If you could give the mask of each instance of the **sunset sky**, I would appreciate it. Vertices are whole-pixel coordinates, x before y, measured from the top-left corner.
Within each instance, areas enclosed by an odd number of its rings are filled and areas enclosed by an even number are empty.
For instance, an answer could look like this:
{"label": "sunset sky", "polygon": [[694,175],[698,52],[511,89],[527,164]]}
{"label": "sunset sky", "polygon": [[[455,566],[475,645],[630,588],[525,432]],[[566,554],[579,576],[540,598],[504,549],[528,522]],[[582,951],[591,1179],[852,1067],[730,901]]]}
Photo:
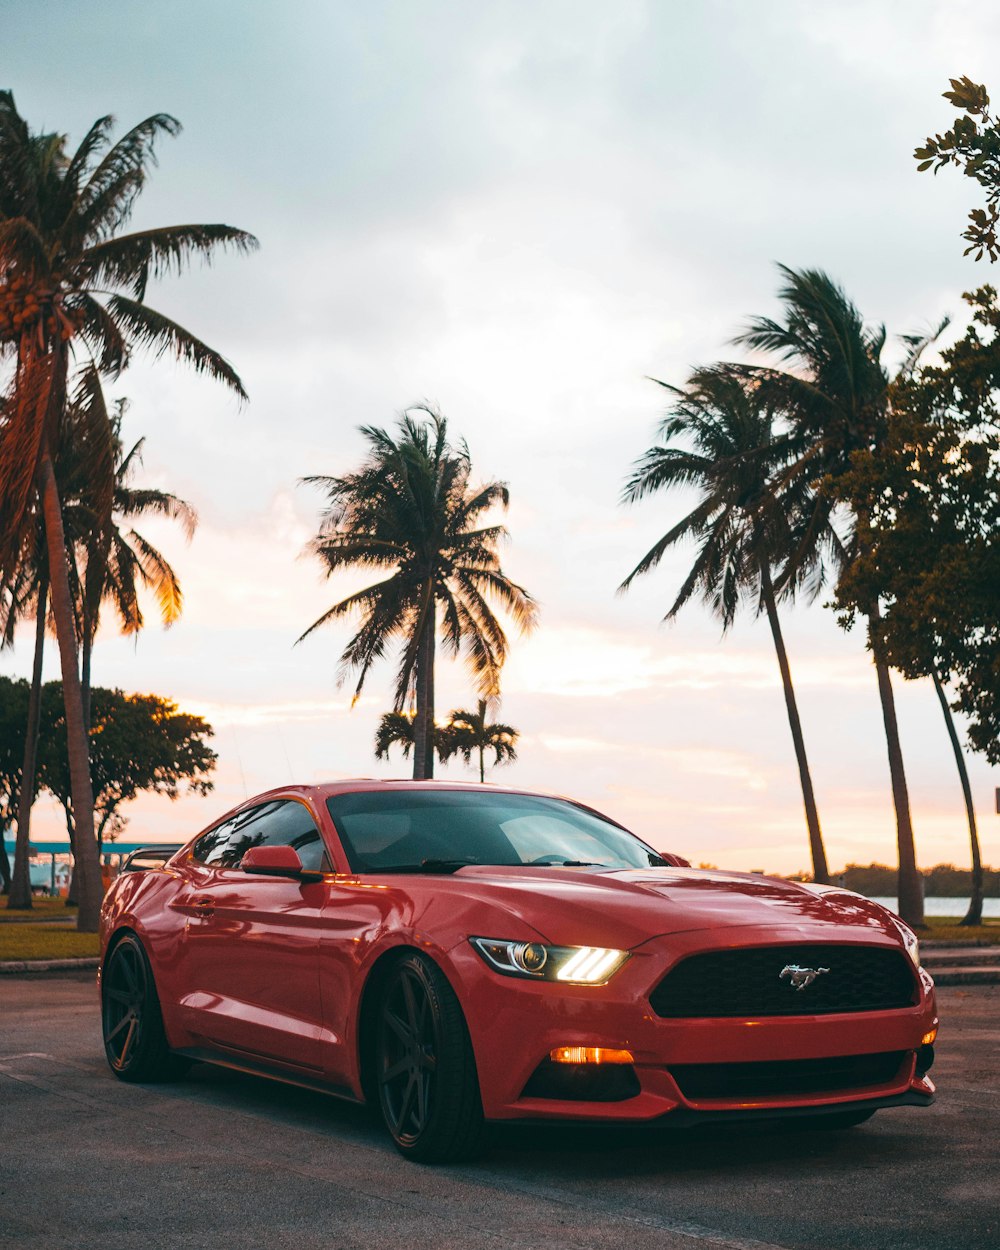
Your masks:
{"label": "sunset sky", "polygon": [[[728,342],[751,313],[775,313],[776,263],[824,268],[893,336],[962,313],[961,292],[998,275],[962,257],[961,229],[977,190],[959,175],[917,175],[911,150],[954,115],[940,93],[961,73],[1000,89],[1000,10],[962,0],[812,4],[783,0],[452,3],[173,1],[169,4],[33,2],[5,9],[3,77],[32,126],[66,131],[75,146],[96,116],[112,111],[123,128],[158,110],[177,115],[185,132],[159,146],[160,166],[138,206],[137,225],[219,220],[255,232],[262,250],[156,286],[148,301],[218,347],[240,372],[251,397],[247,406],[167,360],[136,362],[111,390],[130,399],[125,438],[147,437],[141,481],[185,497],[201,516],[193,543],[163,523],[141,527],[173,560],[186,592],[183,621],[165,633],[154,620],[137,642],[119,638],[109,618],[94,650],[94,683],[163,694],[212,721],[220,761],[211,797],[135,802],[126,838],[184,839],[246,795],[286,782],[408,773],[408,764],[373,761],[373,729],[391,699],[393,664],[376,669],[356,707],[335,676],[348,627],[327,628],[295,647],[302,630],[361,579],[330,583],[302,552],[318,521],[321,497],[298,479],[353,469],[365,451],[359,424],[391,424],[406,405],[429,400],[468,441],[477,477],[510,482],[506,570],[542,603],[538,632],[515,646],[505,673],[502,717],[520,729],[519,762],[493,779],[577,796],[696,863],[787,872],[809,866],[801,795],[769,629],[746,615],[727,637],[700,606],[661,626],[690,554],[681,552],[621,599],[614,588],[684,506],[667,497],[625,510],[617,502],[630,463],[652,442],[664,395],[649,376],[680,384],[693,365],[740,355]],[[876,681],[861,632],[840,631],[824,596],[783,613],[830,864],[895,860],[895,833]],[[968,863],[961,790],[933,689],[896,682],[919,859]],[[992,799],[1000,772],[971,759],[985,861],[1000,864],[1000,824]],[[441,664],[438,711],[475,701],[463,668]],[[30,674],[30,628],[0,658],[0,673]],[[54,809],[42,805],[36,836],[60,831]],[[55,645],[49,645],[45,677],[58,676]],[[471,780],[460,762],[442,774]]]}

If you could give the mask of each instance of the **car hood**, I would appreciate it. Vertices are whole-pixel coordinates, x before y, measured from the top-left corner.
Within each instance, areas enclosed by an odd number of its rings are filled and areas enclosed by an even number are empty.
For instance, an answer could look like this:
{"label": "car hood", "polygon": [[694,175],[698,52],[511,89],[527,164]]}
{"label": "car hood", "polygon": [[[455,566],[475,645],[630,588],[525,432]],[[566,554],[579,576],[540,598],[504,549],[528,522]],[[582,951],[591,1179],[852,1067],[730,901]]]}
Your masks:
{"label": "car hood", "polygon": [[849,891],[748,874],[675,868],[625,870],[468,866],[446,879],[452,887],[504,908],[555,945],[600,944],[629,950],[653,937],[700,929],[795,926],[818,941],[835,935],[821,931],[836,928],[852,930],[843,936],[855,940],[866,930],[876,940],[901,940],[891,914],[879,905]]}

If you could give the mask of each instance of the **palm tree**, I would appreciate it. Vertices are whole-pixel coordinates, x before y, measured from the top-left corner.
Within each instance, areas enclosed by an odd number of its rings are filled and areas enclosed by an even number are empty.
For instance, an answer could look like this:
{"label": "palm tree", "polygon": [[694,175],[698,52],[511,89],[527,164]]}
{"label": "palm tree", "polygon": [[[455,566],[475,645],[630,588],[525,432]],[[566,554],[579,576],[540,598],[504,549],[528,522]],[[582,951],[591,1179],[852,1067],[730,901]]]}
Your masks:
{"label": "palm tree", "polygon": [[401,747],[404,758],[408,759],[414,747],[415,737],[413,716],[402,711],[388,711],[381,716],[375,738],[375,758],[388,761],[391,747],[397,745]]}
{"label": "palm tree", "polygon": [[[119,435],[125,401],[109,419],[98,374],[92,366],[86,366],[68,403],[54,462],[61,503],[78,635],[83,638],[81,679],[85,726],[90,727],[90,660],[102,593],[117,609],[123,633],[138,633],[144,625],[137,585],[145,585],[156,594],[165,628],[179,619],[183,596],[177,575],[159,551],[133,529],[122,531],[123,522],[142,515],[161,515],[180,520],[189,539],[198,520],[192,507],[174,495],[153,489],[138,489],[131,483],[136,464],[141,463],[142,439],[126,454]],[[19,621],[35,615],[35,647],[18,812],[18,827],[10,907],[31,908],[31,893],[27,858],[30,835],[30,814],[37,787],[35,782],[48,579],[44,525],[38,516],[32,550],[23,554],[15,581],[0,605],[0,648],[12,646]],[[103,450],[110,430],[114,483],[112,512],[104,531],[92,500],[95,482],[101,482],[106,471]],[[78,571],[79,556],[86,558],[83,576]],[[75,846],[75,827],[69,824],[71,843]],[[76,901],[75,876],[69,900]]]}
{"label": "palm tree", "polygon": [[478,756],[480,781],[485,782],[485,756],[488,751],[493,752],[495,765],[514,762],[517,758],[516,743],[519,736],[518,731],[508,724],[487,721],[489,701],[480,697],[475,711],[459,709],[452,710],[442,736],[441,757],[443,761],[456,754],[460,755],[467,765],[471,763],[474,755]]}
{"label": "palm tree", "polygon": [[[192,506],[175,495],[153,488],[139,488],[133,484],[135,469],[140,464],[145,438],[139,440],[127,452],[120,436],[126,401],[121,401],[110,419],[114,483],[111,510],[102,527],[99,516],[92,516],[86,500],[77,506],[81,514],[74,537],[85,564],[81,575],[75,562],[71,571],[78,586],[77,600],[82,642],[81,677],[85,724],[89,727],[89,714],[92,650],[103,602],[116,609],[122,634],[137,635],[145,625],[139,597],[140,585],[154,593],[164,628],[170,628],[182,614],[183,598],[180,580],[162,553],[127,523],[141,517],[160,516],[179,521],[189,542],[197,525],[197,514]],[[93,369],[80,388],[100,389],[100,378]]]}
{"label": "palm tree", "polygon": [[[49,575],[47,544],[43,515],[35,507],[33,527],[25,530],[25,541],[13,579],[0,605],[1,649],[13,647],[17,625],[33,616],[35,623],[33,667],[29,693],[20,793],[18,799],[15,859],[8,907],[30,909],[32,904],[28,858],[31,812],[38,788],[36,780],[45,638],[49,609],[48,593]],[[90,482],[103,480],[103,456],[101,452],[106,436],[102,413],[91,405],[73,401],[59,430],[59,439],[54,460],[54,470],[62,504],[64,522],[73,517],[64,527],[69,568],[75,569],[73,546],[89,528],[89,510],[82,508],[80,496],[91,489]]]}
{"label": "palm tree", "polygon": [[[181,270],[194,256],[209,259],[222,247],[244,252],[257,245],[252,236],[225,225],[182,225],[123,233],[152,165],[157,137],[179,133],[178,121],[164,113],[149,117],[112,144],[113,117],[99,118],[74,153],[68,152],[65,135],[33,133],[17,110],[12,93],[0,91],[0,353],[13,360],[13,381],[0,428],[0,584],[10,581],[32,522],[33,499],[40,497],[48,548],[50,592],[61,661],[74,810],[82,837],[77,855],[80,890],[79,928],[88,932],[97,928],[101,888],[75,630],[60,499],[52,462],[66,405],[69,358],[87,352],[102,372],[117,373],[137,347],[169,352],[246,396],[238,376],[223,358],[187,330],[144,303],[149,278]],[[111,510],[112,483],[107,478],[100,510]]]}
{"label": "palm tree", "polygon": [[[883,326],[867,327],[855,305],[824,272],[779,267],[785,282],[778,294],[784,306],[784,321],[755,317],[737,342],[778,359],[779,366],[748,365],[743,370],[772,407],[782,412],[803,449],[787,474],[810,485],[813,499],[799,548],[786,567],[791,576],[817,530],[829,526],[834,512],[846,513],[852,530],[845,558],[864,557],[868,552],[867,521],[863,508],[847,506],[837,495],[837,479],[850,470],[853,453],[878,447],[884,438],[894,382],[882,360],[887,335]],[[880,608],[876,598],[863,609],[868,622],[868,642],[875,664],[885,730],[896,821],[899,858],[898,905],[902,918],[915,927],[923,926],[923,881],[917,868],[911,816],[889,667],[879,637]],[[910,371],[927,340],[909,342],[911,350],[903,371]]]}
{"label": "palm tree", "polygon": [[470,486],[471,462],[467,446],[449,444],[446,419],[425,406],[402,413],[396,436],[375,427],[360,427],[370,451],[360,470],[342,477],[310,477],[303,480],[323,487],[329,501],[319,532],[308,548],[325,565],[327,577],[350,567],[384,571],[389,575],[336,603],[300,636],[299,643],[320,626],[357,612],[361,623],[341,656],[341,681],[353,670],[358,674],[354,697],[359,697],[371,667],[394,642],[401,647],[393,710],[401,712],[408,703],[414,708],[414,779],[433,777],[434,673],[439,617],[445,650],[454,656],[463,651],[482,694],[494,694],[508,649],[507,637],[489,602],[493,600],[507,610],[522,633],[534,626],[535,600],[503,573],[497,549],[508,533],[502,525],[480,525],[483,514],[510,501],[507,485],[496,481],[474,488]]}
{"label": "palm tree", "polygon": [[[823,582],[825,554],[838,548],[838,537],[830,525],[820,527],[788,577],[779,572],[790,551],[797,548],[803,501],[798,480],[781,481],[782,471],[798,449],[793,439],[775,432],[775,413],[756,387],[725,366],[697,370],[682,390],[659,382],[673,397],[673,406],[659,428],[662,442],[641,456],[624,490],[624,502],[634,503],[654,492],[694,488],[699,493],[695,506],[650,549],[619,587],[624,593],[636,577],[653,570],[670,550],[686,539],[697,542],[697,557],[664,619],[671,621],[691,598],[698,594],[720,620],[725,634],[743,602],[751,601],[756,612],[766,614],[774,641],[800,778],[815,881],[829,882],[829,873],[797,704],[777,609],[778,597],[791,598],[799,589],[814,597]],[[780,588],[775,587],[776,569]]]}
{"label": "palm tree", "polygon": [[[409,713],[397,711],[388,711],[381,716],[375,738],[375,757],[380,760],[389,760],[391,746],[399,746],[405,759],[409,759],[415,744],[414,716]],[[443,761],[447,758],[442,752],[442,747],[448,726],[435,725],[434,746],[439,759]]]}

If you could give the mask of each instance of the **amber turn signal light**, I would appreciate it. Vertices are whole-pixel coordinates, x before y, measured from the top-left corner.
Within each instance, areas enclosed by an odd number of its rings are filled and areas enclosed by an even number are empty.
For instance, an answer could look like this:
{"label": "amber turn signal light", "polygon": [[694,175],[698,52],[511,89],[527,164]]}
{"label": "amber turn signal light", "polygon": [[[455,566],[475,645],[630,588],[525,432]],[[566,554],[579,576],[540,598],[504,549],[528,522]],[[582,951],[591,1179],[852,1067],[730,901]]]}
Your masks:
{"label": "amber turn signal light", "polygon": [[634,1064],[634,1058],[630,1050],[595,1047],[566,1046],[552,1049],[549,1056],[550,1060],[555,1063],[578,1064]]}
{"label": "amber turn signal light", "polygon": [[938,1033],[938,1028],[936,1026],[928,1032],[924,1034],[921,1041],[921,1045],[931,1045],[934,1043]]}

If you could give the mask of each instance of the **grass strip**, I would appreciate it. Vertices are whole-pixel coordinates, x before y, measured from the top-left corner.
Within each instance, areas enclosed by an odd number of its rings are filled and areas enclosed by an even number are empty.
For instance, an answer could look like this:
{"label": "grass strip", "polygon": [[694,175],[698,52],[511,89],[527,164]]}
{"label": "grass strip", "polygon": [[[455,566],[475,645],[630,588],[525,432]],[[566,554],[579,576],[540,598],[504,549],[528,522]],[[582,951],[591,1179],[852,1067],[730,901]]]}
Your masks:
{"label": "grass strip", "polygon": [[959,924],[957,917],[938,917],[930,916],[925,918],[928,927],[920,935],[923,940],[928,941],[953,943],[957,945],[969,943],[993,945],[1000,945],[1000,923],[987,921],[984,925],[966,927]]}
{"label": "grass strip", "polygon": [[15,923],[57,919],[75,919],[77,912],[77,905],[68,906],[62,897],[54,897],[36,896],[30,909],[9,909],[6,898],[0,898],[0,924],[11,922]]}
{"label": "grass strip", "polygon": [[99,955],[99,938],[97,934],[78,933],[74,930],[31,924],[8,923],[0,926],[0,961],[58,959]]}

